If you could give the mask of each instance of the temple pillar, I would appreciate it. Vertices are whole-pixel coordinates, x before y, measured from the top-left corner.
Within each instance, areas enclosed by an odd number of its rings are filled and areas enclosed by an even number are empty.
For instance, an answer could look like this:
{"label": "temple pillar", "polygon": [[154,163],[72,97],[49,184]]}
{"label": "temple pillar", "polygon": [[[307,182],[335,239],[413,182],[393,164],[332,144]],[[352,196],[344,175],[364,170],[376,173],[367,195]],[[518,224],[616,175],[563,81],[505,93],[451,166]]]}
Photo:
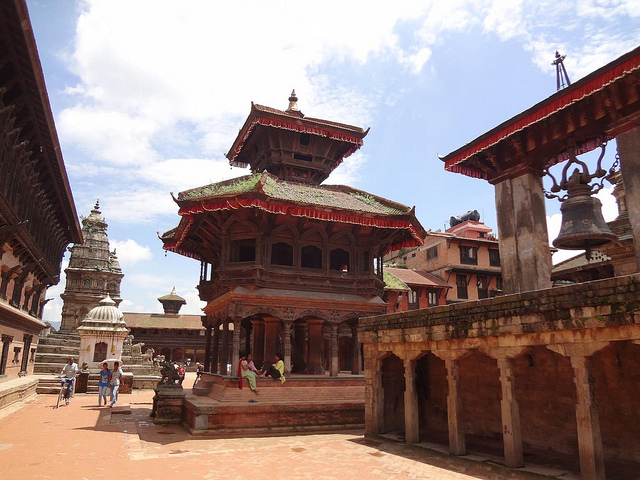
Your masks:
{"label": "temple pillar", "polygon": [[222,337],[220,357],[220,374],[224,376],[228,375],[229,345],[229,319],[224,319],[223,324]]}
{"label": "temple pillar", "polygon": [[495,198],[498,224],[500,256],[504,293],[508,294],[543,289],[551,287],[551,259],[546,222],[546,213],[540,172],[529,171],[519,176],[505,179],[495,184]]}
{"label": "temple pillar", "polygon": [[284,364],[285,374],[289,374],[291,371],[291,329],[292,321],[283,321],[283,331],[284,353],[283,351],[284,359],[283,358]]}
{"label": "temple pillar", "polygon": [[447,407],[450,454],[454,455],[466,455],[465,433],[463,418],[462,400],[460,395],[459,374],[460,359],[469,353],[467,350],[450,350],[448,351],[432,351],[436,356],[444,360],[447,372],[448,388]]}
{"label": "temple pillar", "polygon": [[266,364],[270,364],[275,363],[275,353],[282,353],[277,351],[278,347],[278,332],[280,324],[280,319],[269,316],[264,316],[264,327],[265,325],[264,334],[265,339],[264,346],[265,344],[264,353],[264,360]]}
{"label": "temple pillar", "polygon": [[339,334],[339,324],[331,324],[330,327],[330,376],[338,376],[340,370],[339,365],[339,344],[338,340]]}
{"label": "temple pillar", "polygon": [[241,319],[236,317],[233,321],[234,328],[233,333],[233,344],[232,349],[231,370],[230,374],[233,376],[238,374],[239,360],[240,347],[241,329]]}
{"label": "temple pillar", "polygon": [[581,478],[585,480],[605,480],[604,457],[597,407],[595,400],[593,386],[594,381],[591,371],[591,363],[589,357],[599,350],[607,346],[609,342],[594,342],[590,343],[551,345],[547,348],[570,358],[574,374],[574,382],[576,389],[576,412]]}
{"label": "temple pillar", "polygon": [[322,360],[323,338],[323,328],[324,320],[318,319],[307,319],[308,331],[308,357],[306,373],[318,375],[324,374],[324,369]]}
{"label": "temple pillar", "polygon": [[265,360],[264,351],[265,327],[263,319],[257,318],[251,321],[253,328],[252,327],[253,333],[253,354],[254,362],[256,366],[262,366]]}
{"label": "temple pillar", "polygon": [[358,330],[357,325],[351,325],[351,330],[353,345],[353,362],[351,374],[360,374],[360,367],[361,363],[360,358],[360,344],[358,338]]}
{"label": "temple pillar", "polygon": [[383,433],[384,417],[384,391],[382,383],[382,376],[381,371],[382,361],[377,357],[378,351],[367,350],[364,357],[365,367],[364,373],[365,379],[365,434],[368,435]]}
{"label": "temple pillar", "polygon": [[203,318],[206,327],[205,338],[205,348],[204,371],[208,373],[211,369],[211,365],[212,361],[211,356],[212,327],[211,322],[210,322],[205,315],[201,318]]}
{"label": "temple pillar", "polygon": [[405,435],[405,439],[406,443],[419,443],[419,416],[418,395],[415,386],[415,371],[417,361],[414,359],[404,359],[405,391],[404,395]]}
{"label": "temple pillar", "polygon": [[[245,340],[244,349],[245,355],[252,354],[251,343],[251,338],[253,331],[251,324],[251,322],[245,322]],[[254,362],[255,364],[255,359]]]}
{"label": "temple pillar", "polygon": [[624,185],[628,216],[632,229],[635,248],[636,271],[640,271],[640,126],[637,126],[621,134],[616,137],[617,149],[620,159],[620,169]]}
{"label": "temple pillar", "polygon": [[219,323],[217,320],[212,323],[212,346],[211,363],[211,367],[209,371],[212,373],[218,373],[219,366],[220,338],[220,334]]}

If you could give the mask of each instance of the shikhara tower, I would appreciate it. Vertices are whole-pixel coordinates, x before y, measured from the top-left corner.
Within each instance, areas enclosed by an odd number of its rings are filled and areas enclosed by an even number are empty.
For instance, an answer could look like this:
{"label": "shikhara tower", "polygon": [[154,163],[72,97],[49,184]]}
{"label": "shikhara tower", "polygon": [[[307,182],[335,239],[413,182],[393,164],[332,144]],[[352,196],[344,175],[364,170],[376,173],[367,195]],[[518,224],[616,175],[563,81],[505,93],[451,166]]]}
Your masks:
{"label": "shikhara tower", "polygon": [[100,302],[108,293],[117,306],[122,300],[120,296],[120,286],[123,276],[115,251],[110,252],[107,231],[107,224],[101,214],[98,201],[89,216],[82,219],[82,227],[83,243],[74,244],[70,249],[69,267],[65,270],[66,276],[66,285],[65,290],[61,297],[63,301],[61,331],[74,331],[80,324],[88,312],[93,308],[98,306]]}

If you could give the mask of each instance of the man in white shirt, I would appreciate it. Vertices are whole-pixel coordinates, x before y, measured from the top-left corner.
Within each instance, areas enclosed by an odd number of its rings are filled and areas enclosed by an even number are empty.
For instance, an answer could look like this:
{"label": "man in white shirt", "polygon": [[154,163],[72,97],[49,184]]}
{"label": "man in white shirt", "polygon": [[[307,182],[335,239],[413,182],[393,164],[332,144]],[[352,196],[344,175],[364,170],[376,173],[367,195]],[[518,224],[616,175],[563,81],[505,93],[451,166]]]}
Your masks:
{"label": "man in white shirt", "polygon": [[118,391],[122,380],[123,372],[118,361],[116,361],[112,370],[109,377],[109,384],[111,388],[111,401],[109,407],[111,408],[116,403],[118,396]]}
{"label": "man in white shirt", "polygon": [[73,357],[69,357],[68,362],[63,368],[60,375],[63,379],[62,382],[62,388],[66,387],[65,398],[65,402],[68,406],[70,397],[78,370],[78,366],[74,361]]}

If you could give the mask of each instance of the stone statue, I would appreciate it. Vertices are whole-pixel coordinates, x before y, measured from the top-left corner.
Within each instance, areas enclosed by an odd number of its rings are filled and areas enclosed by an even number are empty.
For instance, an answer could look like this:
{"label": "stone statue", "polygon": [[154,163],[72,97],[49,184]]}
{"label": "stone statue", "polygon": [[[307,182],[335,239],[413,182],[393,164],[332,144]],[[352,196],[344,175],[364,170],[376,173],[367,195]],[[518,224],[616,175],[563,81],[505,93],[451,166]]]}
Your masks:
{"label": "stone statue", "polygon": [[155,352],[153,348],[148,348],[144,354],[142,356],[142,362],[145,363],[152,363],[153,361],[153,356]]}
{"label": "stone statue", "polygon": [[142,356],[142,348],[145,344],[141,342],[131,346],[131,356]]}
{"label": "stone statue", "polygon": [[133,343],[133,335],[127,335],[124,341],[123,345],[132,345]]}
{"label": "stone statue", "polygon": [[164,362],[164,360],[161,364],[162,367],[161,370],[162,379],[158,382],[158,386],[182,387],[177,383],[180,378],[177,371],[174,366],[173,362]]}

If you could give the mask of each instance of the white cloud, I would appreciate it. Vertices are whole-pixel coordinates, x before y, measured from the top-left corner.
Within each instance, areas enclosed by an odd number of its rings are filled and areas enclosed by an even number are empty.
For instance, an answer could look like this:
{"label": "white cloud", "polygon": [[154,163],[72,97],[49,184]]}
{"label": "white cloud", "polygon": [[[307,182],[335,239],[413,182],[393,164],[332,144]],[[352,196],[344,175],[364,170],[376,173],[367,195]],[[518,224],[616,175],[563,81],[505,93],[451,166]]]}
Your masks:
{"label": "white cloud", "polygon": [[153,257],[151,250],[148,246],[143,246],[131,239],[120,241],[111,239],[110,242],[110,248],[115,249],[120,264],[123,268],[131,266],[140,261],[145,260],[149,260]]}
{"label": "white cloud", "polygon": [[61,321],[62,305],[62,300],[60,299],[60,295],[64,290],[66,286],[66,275],[65,270],[68,266],[69,262],[67,258],[64,258],[61,265],[60,280],[57,285],[55,285],[47,289],[46,296],[47,299],[53,299],[44,306],[42,321],[48,322],[54,326],[54,328],[58,329]]}

